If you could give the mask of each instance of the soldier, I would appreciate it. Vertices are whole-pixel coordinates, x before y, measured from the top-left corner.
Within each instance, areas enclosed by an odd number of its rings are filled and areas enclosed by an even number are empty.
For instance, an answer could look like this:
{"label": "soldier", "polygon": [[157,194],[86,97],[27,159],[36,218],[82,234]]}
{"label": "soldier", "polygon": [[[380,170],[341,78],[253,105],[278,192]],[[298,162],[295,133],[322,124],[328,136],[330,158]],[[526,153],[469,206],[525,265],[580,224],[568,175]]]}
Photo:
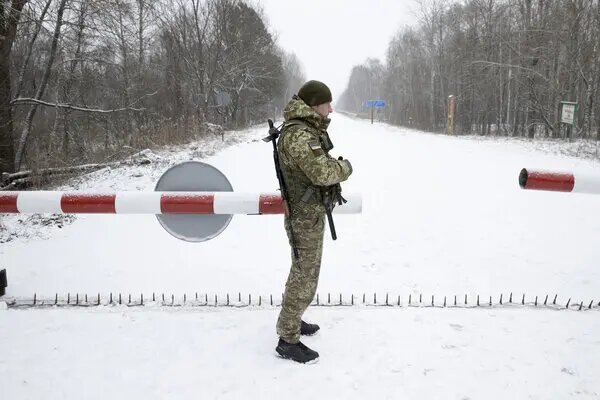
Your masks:
{"label": "soldier", "polygon": [[328,87],[322,82],[312,80],[305,83],[284,109],[284,128],[277,144],[281,172],[287,187],[287,196],[286,201],[288,209],[284,219],[284,224],[292,250],[292,264],[286,285],[280,314],[277,323],[277,333],[280,338],[276,350],[281,357],[304,363],[314,360],[320,355],[300,342],[300,335],[313,335],[319,330],[319,325],[302,322],[302,315],[311,303],[315,295],[320,271],[324,230],[325,208],[323,204],[323,197],[327,191],[336,188],[352,174],[352,167],[349,161],[341,158],[336,159],[329,155],[332,145],[327,132],[330,121],[328,115],[333,111],[331,106],[332,96]]}

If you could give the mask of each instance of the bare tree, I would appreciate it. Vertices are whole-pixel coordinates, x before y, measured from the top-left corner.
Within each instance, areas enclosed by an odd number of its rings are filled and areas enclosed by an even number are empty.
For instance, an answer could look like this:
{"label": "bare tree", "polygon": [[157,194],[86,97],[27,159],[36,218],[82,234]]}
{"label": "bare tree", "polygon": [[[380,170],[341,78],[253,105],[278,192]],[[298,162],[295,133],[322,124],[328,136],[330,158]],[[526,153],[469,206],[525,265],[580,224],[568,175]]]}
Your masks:
{"label": "bare tree", "polygon": [[[62,24],[62,20],[67,1],[68,0],[61,0],[58,6],[57,13],[57,17],[49,55],[46,65],[45,71],[34,99],[40,100],[44,94],[48,83],[56,55]],[[15,157],[15,165],[14,169],[18,171],[21,165],[28,137],[31,130],[32,123],[38,107],[35,103],[31,107],[27,115],[23,129],[19,139]]]}
{"label": "bare tree", "polygon": [[10,1],[0,0],[0,173],[15,170],[14,155],[13,126],[12,107],[10,103],[12,98],[11,89],[10,62],[11,56],[11,52],[16,35],[21,13],[28,0],[14,0]]}

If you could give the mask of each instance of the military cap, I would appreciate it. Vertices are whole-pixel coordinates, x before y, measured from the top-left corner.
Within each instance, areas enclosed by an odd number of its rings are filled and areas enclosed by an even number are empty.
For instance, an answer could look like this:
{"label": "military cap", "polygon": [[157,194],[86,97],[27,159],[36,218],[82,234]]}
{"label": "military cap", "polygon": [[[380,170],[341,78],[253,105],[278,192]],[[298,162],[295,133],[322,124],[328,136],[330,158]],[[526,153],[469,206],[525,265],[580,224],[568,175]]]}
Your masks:
{"label": "military cap", "polygon": [[310,80],[303,85],[299,90],[298,95],[304,102],[310,106],[317,106],[321,104],[331,102],[332,100],[332,95],[330,89],[323,83],[319,81],[314,80]]}

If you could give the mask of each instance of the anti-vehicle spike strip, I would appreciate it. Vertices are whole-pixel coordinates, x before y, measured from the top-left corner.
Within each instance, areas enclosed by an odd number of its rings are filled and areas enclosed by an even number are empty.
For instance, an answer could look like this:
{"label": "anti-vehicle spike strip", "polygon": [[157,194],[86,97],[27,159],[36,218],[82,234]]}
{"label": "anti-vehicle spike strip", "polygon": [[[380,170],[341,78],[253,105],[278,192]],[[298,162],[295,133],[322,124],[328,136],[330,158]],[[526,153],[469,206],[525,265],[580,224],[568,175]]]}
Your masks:
{"label": "anti-vehicle spike strip", "polygon": [[[108,296],[108,301],[102,301],[100,293],[97,294],[97,299],[90,302],[86,293],[82,298],[77,292],[74,297],[68,292],[61,300],[57,292],[52,300],[44,300],[35,292],[32,299],[0,299],[7,302],[8,307],[20,308],[35,307],[47,307],[51,306],[64,307],[115,306],[135,307],[146,306],[143,293],[140,294],[139,301],[134,301],[131,294],[118,293],[118,300],[114,299],[112,291]],[[216,307],[251,307],[257,304],[252,302],[252,298],[249,293],[247,303],[241,302],[242,294],[238,292],[239,303],[232,303],[228,292],[221,302],[218,295],[214,294],[214,303],[198,301],[198,296],[196,292],[196,301],[188,301],[186,292],[177,301],[172,293],[170,301],[165,301],[165,294],[160,295],[162,300],[157,304],[163,307],[199,307],[203,306]],[[412,295],[409,295],[408,306],[423,308],[441,307],[450,308],[483,308],[487,306],[502,306],[502,303],[494,304],[490,295],[490,303],[475,302],[471,306],[467,302],[460,304],[448,305],[446,296],[444,296],[443,305],[436,304],[435,295],[431,296],[431,302],[412,303]],[[590,301],[586,308],[583,300],[579,300],[579,304],[575,304],[571,307],[571,297],[565,305],[543,303],[543,307],[559,310],[563,309],[579,311],[592,310],[600,310],[600,306],[594,308],[594,300]],[[312,306],[331,307],[360,305],[354,301],[354,293],[350,298],[350,303],[343,301],[343,296],[340,292],[340,302],[330,302],[331,293],[328,293],[328,302],[320,302],[318,292]],[[386,301],[378,303],[375,294],[371,302],[367,302],[366,297],[363,293],[364,305],[377,307],[394,306],[390,301],[389,294],[386,292]],[[528,303],[523,300],[517,303],[507,303],[503,306],[516,306],[529,307],[540,310],[542,303],[538,301]],[[269,295],[269,302],[264,305],[280,307],[282,303],[274,304],[273,295]],[[402,308],[401,297],[398,294],[397,306]],[[262,296],[258,296],[258,306],[263,306]],[[123,301],[123,296],[127,296],[127,302]],[[209,294],[204,294],[207,301]],[[157,298],[153,292],[153,299]]]}
{"label": "anti-vehicle spike strip", "polygon": [[[95,214],[193,214],[206,215],[223,214],[227,215],[236,214],[284,214],[283,202],[281,196],[275,193],[202,192],[142,192],[128,191],[109,193],[67,192],[55,191],[31,191],[15,192],[0,192],[0,213],[22,213]],[[334,213],[361,213],[362,203],[360,196],[350,194],[345,196],[348,201],[342,206],[334,208]]]}
{"label": "anti-vehicle spike strip", "polygon": [[587,173],[555,172],[539,170],[533,170],[524,168],[520,171],[519,178],[519,186],[524,189],[541,190],[565,192],[576,192],[583,193],[600,194],[600,175],[594,175]]}

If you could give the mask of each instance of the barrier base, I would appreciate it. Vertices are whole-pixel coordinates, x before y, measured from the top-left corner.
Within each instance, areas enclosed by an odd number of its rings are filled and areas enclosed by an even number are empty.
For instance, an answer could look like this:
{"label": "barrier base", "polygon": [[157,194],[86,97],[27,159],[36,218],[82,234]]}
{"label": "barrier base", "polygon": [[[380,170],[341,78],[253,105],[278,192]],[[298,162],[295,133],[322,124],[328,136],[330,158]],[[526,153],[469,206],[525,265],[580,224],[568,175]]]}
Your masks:
{"label": "barrier base", "polygon": [[4,296],[5,294],[5,289],[8,285],[7,284],[7,278],[6,271],[7,270],[3,269],[1,270],[0,271],[0,297]]}

